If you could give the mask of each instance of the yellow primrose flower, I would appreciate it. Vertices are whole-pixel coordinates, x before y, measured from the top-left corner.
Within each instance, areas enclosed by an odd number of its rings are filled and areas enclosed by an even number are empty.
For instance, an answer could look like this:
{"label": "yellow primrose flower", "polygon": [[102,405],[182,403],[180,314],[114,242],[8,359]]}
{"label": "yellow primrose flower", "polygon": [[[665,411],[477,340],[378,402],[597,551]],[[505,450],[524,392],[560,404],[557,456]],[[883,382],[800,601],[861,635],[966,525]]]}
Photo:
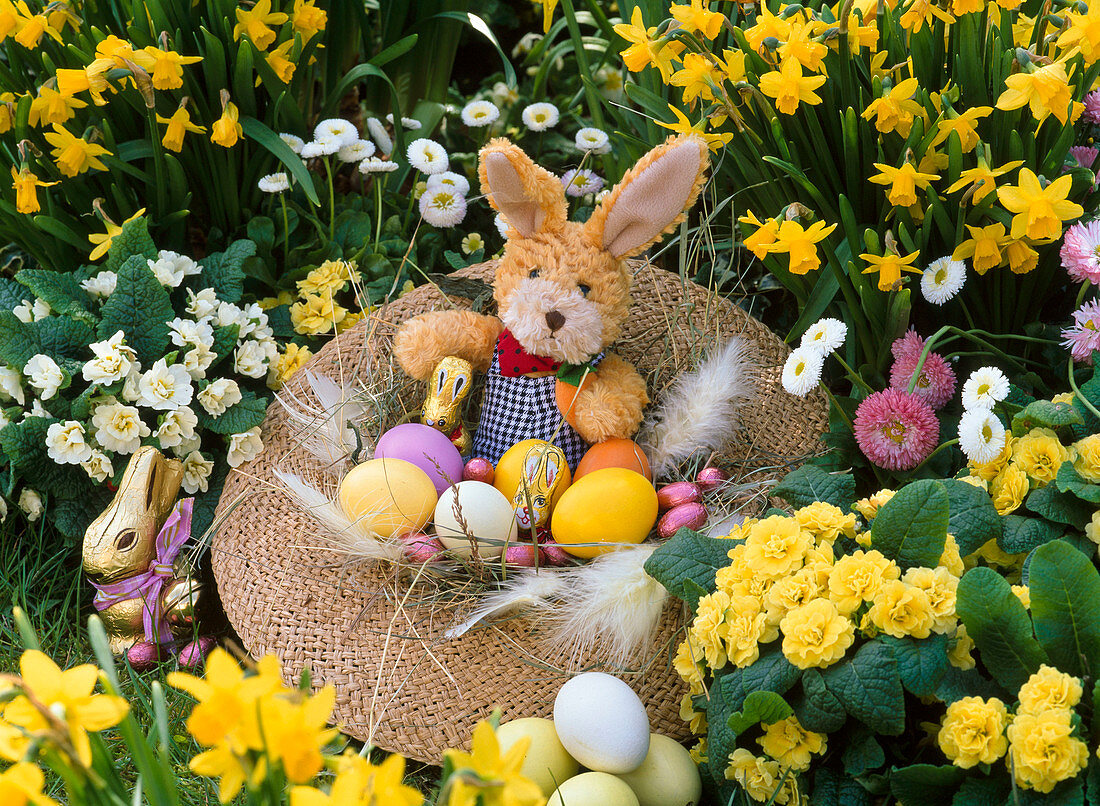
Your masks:
{"label": "yellow primrose flower", "polygon": [[719,670],[726,665],[728,658],[725,645],[725,641],[729,628],[726,618],[733,600],[729,593],[720,589],[699,598],[689,634],[699,649],[708,666],[713,670]]}
{"label": "yellow primrose flower", "polygon": [[849,619],[838,612],[836,607],[829,599],[819,598],[788,613],[780,623],[779,628],[783,635],[782,650],[786,658],[794,665],[801,669],[815,667],[824,668],[840,660],[854,641],[854,626]]}
{"label": "yellow primrose flower", "polygon": [[61,173],[66,176],[73,177],[92,169],[107,171],[107,166],[98,158],[102,156],[110,156],[112,152],[100,145],[77,137],[58,124],[52,124],[53,132],[44,135],[47,142],[54,147],[51,153]]}
{"label": "yellow primrose flower", "polygon": [[352,751],[347,751],[337,760],[337,772],[328,795],[310,786],[296,786],[290,789],[290,806],[347,806],[352,803],[367,806],[421,806],[425,798],[414,788],[404,785],[405,759],[398,754],[392,754],[376,766]]}
{"label": "yellow primrose flower", "polygon": [[1059,49],[1065,52],[1075,49],[1079,50],[1088,66],[1100,59],[1100,6],[1094,3],[1086,6],[1085,14],[1077,11],[1075,6],[1068,6],[1065,11],[1065,18],[1068,25],[1061,34],[1057,43]]}
{"label": "yellow primrose flower", "polygon": [[[282,83],[290,83],[297,65],[289,53],[296,43],[292,38],[276,48],[266,55],[266,61]],[[257,77],[257,83],[261,80]]]}
{"label": "yellow primrose flower", "polygon": [[1033,485],[1037,488],[1054,481],[1063,462],[1072,459],[1069,450],[1062,445],[1055,432],[1048,428],[1035,428],[1015,441],[1013,451],[1013,461],[1037,484]]}
{"label": "yellow primrose flower", "polygon": [[19,15],[18,30],[13,39],[27,49],[33,49],[37,47],[43,35],[48,35],[61,44],[61,35],[49,23],[47,16],[42,13],[35,14],[30,11],[26,0],[17,0],[16,5]]}
{"label": "yellow primrose flower", "polygon": [[33,128],[46,124],[61,124],[75,116],[74,110],[87,107],[87,103],[70,95],[67,95],[47,86],[42,86],[31,103],[28,122]]}
{"label": "yellow primrose flower", "polygon": [[1007,515],[1019,508],[1030,489],[1028,474],[1013,460],[1003,469],[997,475],[990,483],[990,492],[995,508],[1000,515]]}
{"label": "yellow primrose flower", "polygon": [[300,334],[314,336],[329,332],[343,321],[348,314],[347,310],[335,303],[331,295],[327,294],[306,294],[302,301],[292,305],[290,311],[292,323],[296,332]]}
{"label": "yellow primrose flower", "polygon": [[1033,62],[1028,68],[1006,78],[1006,89],[998,98],[996,108],[1006,111],[1015,110],[1029,104],[1034,119],[1040,124],[1052,113],[1063,125],[1069,120],[1075,121],[1083,108],[1082,104],[1073,101],[1064,63],[1060,61],[1037,67]]}
{"label": "yellow primrose flower", "polygon": [[1011,590],[1024,607],[1026,609],[1030,609],[1030,591],[1028,586],[1022,585],[1012,585]]}
{"label": "yellow primrose flower", "polygon": [[359,283],[361,278],[353,262],[338,260],[328,260],[308,273],[306,278],[297,282],[297,287],[302,294],[331,294],[341,290],[350,282]]}
{"label": "yellow primrose flower", "polygon": [[837,506],[823,502],[814,502],[795,511],[794,517],[804,529],[810,532],[820,541],[832,542],[838,537],[842,535],[853,539],[856,529],[856,515],[852,513],[846,513]]}
{"label": "yellow primrose flower", "polygon": [[872,101],[862,113],[862,117],[867,120],[874,118],[876,129],[882,133],[896,132],[904,137],[908,137],[914,118],[918,116],[925,118],[926,113],[922,105],[912,98],[919,88],[917,78],[909,78],[897,84],[881,97]]}
{"label": "yellow primrose flower", "polygon": [[307,362],[313,355],[307,346],[300,346],[292,343],[288,343],[284,352],[280,355],[278,360],[272,368],[272,372],[267,381],[268,388],[280,389],[289,378]]}
{"label": "yellow primrose flower", "polygon": [[211,132],[211,142],[226,148],[230,148],[235,145],[243,133],[242,125],[238,122],[239,114],[238,109],[234,103],[226,101],[223,106],[222,116],[213,124]]}
{"label": "yellow primrose flower", "polygon": [[970,257],[974,269],[980,275],[984,275],[987,270],[998,265],[1002,262],[1001,248],[1007,240],[1004,225],[998,222],[985,227],[966,225],[971,237],[957,246],[952,254],[952,259],[959,260]]}
{"label": "yellow primrose flower", "polygon": [[451,804],[473,804],[483,790],[491,790],[494,801],[511,806],[541,806],[545,801],[540,787],[521,773],[521,768],[530,745],[529,737],[523,737],[502,754],[494,730],[487,721],[478,722],[473,732],[471,753],[454,750],[445,750],[445,756],[457,773],[451,780]]}
{"label": "yellow primrose flower", "polygon": [[37,806],[58,806],[57,802],[43,793],[45,779],[42,771],[36,765],[26,762],[19,762],[0,773],[0,803],[17,805],[30,804]]}
{"label": "yellow primrose flower", "polygon": [[721,30],[724,17],[722,13],[709,10],[703,0],[690,0],[690,5],[669,5],[669,15],[680,24],[681,29],[690,32],[699,32],[706,40],[713,40]]}
{"label": "yellow primrose flower", "polygon": [[147,68],[151,75],[153,85],[155,89],[162,90],[176,89],[183,86],[183,66],[202,61],[202,56],[183,56],[173,51],[166,51],[150,46],[143,48],[143,52],[149,56],[151,60],[150,68]]}
{"label": "yellow primrose flower", "polygon": [[13,187],[16,193],[16,208],[19,213],[28,214],[37,212],[41,209],[37,194],[37,187],[48,187],[58,184],[58,181],[48,182],[43,182],[35,174],[25,167],[19,171],[12,165],[11,170],[13,181]]}
{"label": "yellow primrose flower", "polygon": [[1018,786],[1048,794],[1059,782],[1074,777],[1087,766],[1089,752],[1084,742],[1073,736],[1074,729],[1071,712],[1067,709],[1053,709],[1039,714],[1017,713],[1007,730],[1011,767]]}
{"label": "yellow primrose flower", "polygon": [[921,274],[922,270],[911,265],[919,255],[919,250],[913,252],[906,256],[902,256],[892,251],[883,256],[878,256],[866,253],[859,256],[870,265],[861,272],[864,274],[879,273],[877,288],[882,291],[890,291],[900,287],[901,275],[903,271]]}
{"label": "yellow primrose flower", "polygon": [[50,711],[67,726],[69,739],[80,763],[87,767],[92,764],[92,752],[87,733],[101,731],[118,724],[125,716],[129,708],[124,698],[112,695],[93,694],[99,671],[93,664],[85,664],[63,671],[48,656],[37,650],[26,650],[20,658],[21,684],[26,693],[18,695],[7,704],[3,711],[3,720],[33,734],[42,734],[50,728],[50,724],[40,708]]}
{"label": "yellow primrose flower", "polygon": [[1023,239],[1009,241],[1004,249],[1004,256],[1011,271],[1016,274],[1026,274],[1036,268],[1039,255],[1027,240]]}
{"label": "yellow primrose flower", "polygon": [[955,115],[940,120],[937,124],[937,134],[929,146],[934,147],[947,140],[952,132],[956,133],[960,140],[962,153],[968,153],[978,145],[980,139],[976,129],[976,122],[992,114],[992,107],[985,106],[971,108],[961,113],[949,113]]}
{"label": "yellow primrose flower", "polygon": [[276,38],[276,32],[269,26],[278,26],[288,21],[289,17],[284,12],[271,12],[272,0],[257,0],[251,9],[236,8],[236,15],[237,23],[233,30],[234,41],[239,40],[243,34],[248,36],[254,45],[260,50],[265,50]]}
{"label": "yellow primrose flower", "polygon": [[828,580],[828,596],[841,614],[848,615],[855,612],[863,603],[872,601],[886,581],[900,579],[900,570],[895,563],[876,550],[868,551],[857,550],[852,553],[841,557],[834,565]]}
{"label": "yellow primrose flower", "polygon": [[[950,532],[946,536],[944,549],[938,561],[938,565],[944,570],[957,577],[961,577],[966,569],[965,564],[961,556],[959,548],[954,536]],[[980,480],[971,478],[971,481],[977,482],[975,486],[979,486],[985,491],[984,483]]]}
{"label": "yellow primrose flower", "polygon": [[763,74],[759,79],[759,89],[764,95],[775,99],[777,110],[784,114],[794,114],[800,103],[816,105],[821,103],[821,98],[814,91],[825,83],[826,79],[824,75],[804,76],[801,63],[797,59],[789,58],[781,63],[779,70]]}
{"label": "yellow primrose flower", "polygon": [[198,133],[206,133],[206,128],[192,123],[190,114],[183,103],[169,119],[157,114],[156,119],[158,123],[166,124],[167,128],[162,139],[162,144],[166,149],[179,153],[182,149],[184,137],[187,132]]}
{"label": "yellow primrose flower", "polygon": [[753,525],[744,544],[744,559],[758,576],[775,580],[800,568],[806,553],[813,544],[813,537],[794,518],[775,515],[763,519]]}
{"label": "yellow primrose flower", "polygon": [[897,638],[910,636],[920,639],[928,637],[936,620],[927,594],[924,589],[908,584],[900,580],[889,580],[882,584],[862,622],[863,629],[867,629],[868,625],[872,625],[883,632]]}
{"label": "yellow primrose flower", "polygon": [[944,754],[954,765],[967,770],[979,764],[991,764],[1004,756],[1008,748],[1005,730],[1009,720],[1008,712],[1003,702],[995,697],[985,700],[980,697],[973,696],[962,698],[948,705],[937,739],[940,748]]}
{"label": "yellow primrose flower", "polygon": [[776,242],[780,225],[778,221],[769,218],[764,222],[759,221],[752,211],[748,210],[745,215],[738,219],[739,223],[748,224],[756,228],[755,232],[742,239],[743,245],[753,253],[758,259],[762,259],[772,251],[771,247]]}
{"label": "yellow primrose flower", "polygon": [[882,489],[871,496],[857,501],[851,507],[860,514],[868,524],[871,522],[877,514],[879,509],[887,503],[896,493],[894,490],[886,489]]}
{"label": "yellow primrose flower", "polygon": [[812,754],[825,754],[827,738],[825,734],[807,731],[794,715],[767,725],[764,734],[757,739],[763,751],[784,768],[788,768],[794,772],[800,772],[809,768]]}
{"label": "yellow primrose flower", "polygon": [[679,646],[673,660],[673,666],[682,679],[689,684],[692,694],[703,693],[704,674],[703,669],[703,653],[689,630]]}
{"label": "yellow primrose flower", "polygon": [[745,668],[759,659],[759,644],[768,639],[768,618],[761,609],[759,600],[754,597],[742,596],[731,600],[731,604],[726,621],[725,650],[729,661],[739,668]]}
{"label": "yellow primrose flower", "polygon": [[1100,483],[1100,434],[1092,434],[1074,443],[1073,447],[1077,455],[1073,464],[1076,471],[1082,478],[1091,483]]}
{"label": "yellow primrose flower", "polygon": [[325,30],[327,23],[327,15],[326,10],[316,7],[315,0],[295,0],[291,18],[295,33],[301,34],[303,43],[307,43],[316,34]]}
{"label": "yellow primrose flower", "polygon": [[352,327],[360,321],[363,317],[365,313],[352,311],[347,311],[344,317],[336,326],[336,332],[339,334]]}
{"label": "yellow primrose flower", "polygon": [[680,702],[679,715],[682,721],[689,722],[689,729],[693,735],[698,735],[707,731],[706,710],[698,711],[694,709],[693,701],[692,697],[704,692],[700,686],[700,690],[694,694],[690,693],[685,693]]}
{"label": "yellow primrose flower", "polygon": [[899,20],[900,25],[911,33],[919,33],[926,23],[931,27],[933,16],[945,23],[950,24],[955,22],[955,17],[938,7],[935,0],[913,0],[907,11],[902,14]]}
{"label": "yellow primrose flower", "polygon": [[759,758],[745,748],[737,748],[729,757],[729,764],[725,772],[725,779],[737,782],[752,800],[762,803],[770,802],[786,804],[790,799],[777,791],[780,787],[780,782],[783,776],[778,762]]}
{"label": "yellow primrose flower", "polygon": [[686,116],[676,107],[670,104],[669,108],[677,118],[677,123],[673,124],[657,121],[657,125],[681,134],[690,134],[704,139],[710,150],[715,151],[720,147],[725,145],[733,136],[732,132],[721,134],[703,132],[702,128],[706,125],[707,120],[705,117],[696,127],[691,125]]}
{"label": "yellow primrose flower", "polygon": [[968,635],[965,625],[959,624],[956,629],[955,642],[948,654],[948,659],[951,665],[965,671],[976,667],[976,662],[971,653],[975,646],[973,639]]}
{"label": "yellow primrose flower", "polygon": [[[118,236],[122,231],[122,225],[117,225],[108,220],[104,222],[107,229],[106,233],[89,235],[88,239],[95,247],[89,255],[89,259],[93,261],[97,260],[108,252],[113,242],[113,238]],[[125,220],[124,224],[141,216],[146,212],[146,208],[142,208]]]}
{"label": "yellow primrose flower", "polygon": [[873,183],[890,186],[887,192],[887,199],[892,206],[899,207],[909,207],[918,203],[917,189],[924,189],[930,186],[931,181],[940,179],[939,174],[923,173],[919,172],[911,163],[905,162],[899,169],[882,163],[874,163],[875,168],[879,169],[879,174],[869,177],[869,181]]}
{"label": "yellow primrose flower", "polygon": [[820,265],[816,244],[824,239],[836,228],[837,224],[827,225],[819,221],[804,229],[800,223],[792,220],[786,220],[779,224],[774,243],[767,250],[773,253],[789,253],[789,269],[793,274],[802,275],[818,269]]}
{"label": "yellow primrose flower", "polygon": [[[932,630],[937,633],[949,633],[956,623],[956,615],[955,611],[959,576],[946,567],[941,566],[936,568],[914,567],[907,570],[901,581],[910,586],[923,591],[927,597],[933,619]],[[958,572],[963,572],[960,558]],[[958,556],[957,545],[954,552]]]}
{"label": "yellow primrose flower", "polygon": [[672,59],[678,58],[684,48],[683,44],[675,41],[665,42],[651,38],[656,32],[656,28],[645,28],[640,6],[635,6],[629,24],[621,23],[614,26],[614,32],[631,45],[619,54],[630,72],[639,72],[647,66],[652,65],[660,71],[662,81],[668,83],[672,73]]}
{"label": "yellow primrose flower", "polygon": [[1004,186],[997,189],[998,199],[1007,210],[1016,214],[1012,221],[1011,236],[1015,238],[1027,237],[1035,240],[1060,237],[1062,230],[1062,222],[1077,218],[1083,214],[1082,205],[1066,200],[1072,185],[1072,176],[1064,175],[1054,180],[1046,188],[1042,188],[1035,173],[1028,168],[1021,168],[1017,186]]}
{"label": "yellow primrose flower", "polygon": [[1018,696],[1021,713],[1037,714],[1050,709],[1072,709],[1079,703],[1083,693],[1081,681],[1077,678],[1043,663],[1020,689]]}
{"label": "yellow primrose flower", "polygon": [[715,100],[712,85],[721,82],[722,76],[711,61],[704,55],[697,53],[689,53],[684,56],[682,69],[672,74],[668,84],[683,88],[683,102],[688,105],[693,105],[697,98],[701,98],[706,101]]}
{"label": "yellow primrose flower", "polygon": [[996,178],[1013,170],[1023,164],[1023,160],[1011,161],[995,169],[990,167],[980,155],[978,165],[974,168],[963,170],[958,180],[947,188],[946,192],[953,193],[968,187],[973,187],[972,203],[977,204],[996,189]]}

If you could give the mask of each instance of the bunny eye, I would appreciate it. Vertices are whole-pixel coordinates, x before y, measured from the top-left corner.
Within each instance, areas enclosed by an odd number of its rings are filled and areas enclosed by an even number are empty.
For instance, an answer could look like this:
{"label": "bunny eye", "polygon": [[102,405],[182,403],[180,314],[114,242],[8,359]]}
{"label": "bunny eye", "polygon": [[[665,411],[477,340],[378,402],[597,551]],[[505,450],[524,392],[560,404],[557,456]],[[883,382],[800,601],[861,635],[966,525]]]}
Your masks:
{"label": "bunny eye", "polygon": [[539,270],[537,269],[533,269],[529,272],[528,277],[531,279],[537,278],[539,275]]}
{"label": "bunny eye", "polygon": [[582,283],[583,284],[578,284],[578,288],[583,296],[587,297],[591,290],[590,286]]}

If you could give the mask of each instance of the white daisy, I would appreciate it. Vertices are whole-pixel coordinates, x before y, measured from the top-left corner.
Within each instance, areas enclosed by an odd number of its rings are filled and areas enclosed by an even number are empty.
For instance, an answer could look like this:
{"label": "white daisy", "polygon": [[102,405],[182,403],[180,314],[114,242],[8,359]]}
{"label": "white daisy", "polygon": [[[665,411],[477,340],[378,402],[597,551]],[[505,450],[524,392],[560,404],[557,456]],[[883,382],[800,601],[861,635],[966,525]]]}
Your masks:
{"label": "white daisy", "polygon": [[477,100],[469,103],[461,109],[461,117],[464,124],[470,127],[482,127],[490,125],[499,118],[500,112],[497,106],[488,100]]}
{"label": "white daisy", "polygon": [[110,457],[102,451],[93,449],[89,458],[85,461],[81,463],[81,466],[94,481],[101,483],[114,476],[114,471],[113,464]]}
{"label": "white daisy", "polygon": [[183,480],[182,485],[185,492],[190,495],[208,490],[208,481],[214,467],[213,461],[205,459],[199,451],[193,450],[183,461]]}
{"label": "white daisy", "polygon": [[425,222],[437,227],[445,228],[454,226],[462,221],[465,216],[467,206],[465,198],[455,190],[447,187],[441,187],[424,192],[420,199],[419,208]]}
{"label": "white daisy", "polygon": [[[412,131],[418,130],[422,128],[422,123],[417,119],[405,117],[401,117],[401,124],[404,129]],[[392,125],[394,122],[394,117],[392,113],[388,113],[386,116],[386,120]]]}
{"label": "white daisy", "polygon": [[290,189],[290,183],[288,175],[283,171],[263,176],[257,183],[260,190],[266,193],[282,193]]}
{"label": "white daisy", "polygon": [[288,133],[280,133],[279,136],[286,145],[296,154],[300,155],[305,144],[303,139],[295,135]]}
{"label": "white daisy", "polygon": [[398,164],[388,160],[384,160],[377,157],[370,157],[359,163],[358,169],[362,174],[383,173],[391,172],[398,169]]}
{"label": "white daisy", "polygon": [[31,386],[38,390],[40,399],[44,401],[52,398],[58,391],[64,380],[64,375],[58,364],[50,357],[44,354],[36,354],[29,359],[22,372]]}
{"label": "white daisy", "polygon": [[1004,426],[991,411],[984,409],[973,409],[964,412],[959,423],[959,446],[969,461],[980,464],[991,462],[999,456],[1005,445],[1006,433]]}
{"label": "white daisy", "polygon": [[161,358],[147,371],[141,376],[138,386],[140,396],[138,401],[139,405],[158,410],[172,410],[191,402],[193,395],[192,379],[182,364],[167,365],[165,359]]}
{"label": "white daisy", "polygon": [[440,187],[446,187],[457,191],[460,195],[465,196],[469,193],[470,187],[470,183],[465,176],[451,171],[446,171],[441,173],[429,176],[426,182],[426,189],[434,189]]}
{"label": "white daisy", "polygon": [[88,279],[81,282],[81,287],[86,291],[93,296],[106,298],[110,296],[114,291],[117,285],[117,276],[115,272],[105,270]]}
{"label": "white daisy", "polygon": [[195,429],[198,423],[197,414],[188,406],[181,406],[177,409],[166,413],[162,418],[159,426],[154,435],[158,440],[162,448],[170,448],[178,446],[195,437]]}
{"label": "white daisy", "polygon": [[248,431],[231,435],[227,456],[228,464],[233,468],[256,458],[264,448],[260,437],[260,427],[256,426]]}
{"label": "white daisy", "polygon": [[95,409],[92,418],[92,424],[95,429],[95,439],[102,447],[120,454],[131,454],[140,447],[141,439],[150,435],[150,429],[141,419],[137,408],[113,402],[102,404]]}
{"label": "white daisy", "polygon": [[498,213],[494,218],[494,225],[501,237],[507,240],[508,236],[509,225],[503,215]]}
{"label": "white daisy", "polygon": [[553,127],[559,122],[560,114],[556,106],[547,102],[540,102],[526,106],[522,112],[521,119],[528,129],[535,132],[541,132]]}
{"label": "white daisy", "polygon": [[348,163],[358,163],[374,155],[376,148],[374,143],[368,140],[359,139],[348,145],[341,147],[337,153],[337,157],[341,162]]}
{"label": "white daisy", "polygon": [[1002,371],[995,367],[987,366],[974,371],[963,385],[961,396],[964,409],[968,411],[973,410],[991,410],[998,402],[1002,401],[1007,397],[1010,390],[1009,380]]}
{"label": "white daisy", "polygon": [[359,134],[352,122],[339,118],[323,120],[315,127],[314,134],[315,141],[329,140],[338,141],[340,146],[349,145],[359,139]]}
{"label": "white daisy", "polygon": [[561,178],[565,191],[569,195],[575,197],[583,196],[598,192],[603,188],[604,182],[596,173],[588,169],[569,169]]}
{"label": "white daisy", "polygon": [[243,399],[238,384],[233,379],[221,378],[209,384],[197,394],[199,404],[212,416],[216,418],[222,414],[229,408]]}
{"label": "white daisy", "polygon": [[44,506],[41,497],[38,492],[30,488],[24,488],[21,493],[17,502],[18,505],[25,514],[28,521],[33,522],[37,521],[42,515],[44,511]]}
{"label": "white daisy", "polygon": [[407,160],[411,166],[425,174],[436,174],[448,170],[448,155],[442,146],[434,141],[426,138],[420,138],[412,142],[407,148]]}
{"label": "white daisy", "polygon": [[91,458],[92,448],[85,440],[85,426],[76,420],[52,423],[48,428],[45,441],[48,457],[58,464],[80,464]]}
{"label": "white daisy", "polygon": [[789,393],[803,398],[818,386],[824,364],[825,355],[820,348],[812,346],[800,346],[789,355],[784,366],[781,379],[784,389]]}
{"label": "white daisy", "polygon": [[609,137],[607,133],[600,129],[592,127],[587,127],[578,131],[575,136],[575,144],[578,149],[582,151],[592,151],[598,153],[606,153],[602,150],[609,147]]}
{"label": "white daisy", "polygon": [[921,276],[921,289],[924,296],[928,301],[936,305],[941,305],[956,296],[962,288],[966,279],[966,270],[965,265],[962,261],[954,260],[949,256],[945,256],[934,261],[927,266]]}
{"label": "white daisy", "polygon": [[391,154],[394,146],[382,121],[374,117],[367,118],[366,127],[371,137],[377,145],[380,152],[385,155]]}
{"label": "white daisy", "polygon": [[317,139],[304,144],[301,154],[302,159],[311,159],[316,157],[327,156],[337,153],[342,146],[341,142],[334,138],[321,140]]}
{"label": "white daisy", "polygon": [[827,355],[832,353],[844,345],[847,332],[847,325],[843,322],[834,318],[825,318],[818,321],[805,332],[800,343],[801,347],[814,346],[820,349]]}

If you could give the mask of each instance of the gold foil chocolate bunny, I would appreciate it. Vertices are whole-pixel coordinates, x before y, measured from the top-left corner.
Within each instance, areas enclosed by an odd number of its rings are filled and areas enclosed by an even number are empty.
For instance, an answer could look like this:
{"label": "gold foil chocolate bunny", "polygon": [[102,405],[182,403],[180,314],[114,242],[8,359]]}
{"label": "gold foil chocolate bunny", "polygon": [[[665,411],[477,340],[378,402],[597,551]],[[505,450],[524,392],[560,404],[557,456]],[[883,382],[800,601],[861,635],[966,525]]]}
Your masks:
{"label": "gold foil chocolate bunny", "polygon": [[463,421],[462,410],[472,384],[473,370],[470,362],[454,356],[447,356],[439,361],[428,380],[428,394],[421,413],[421,423],[437,429],[447,436],[463,456],[469,455],[471,448],[471,436]]}
{"label": "gold foil chocolate bunny", "polygon": [[112,652],[120,654],[143,642],[153,645],[171,642],[174,635],[192,635],[195,609],[202,588],[178,555],[190,535],[193,498],[175,502],[184,475],[180,461],[166,458],[152,446],[143,446],[131,457],[112,502],[86,530],[83,546],[82,567],[97,591],[94,603],[109,635]]}

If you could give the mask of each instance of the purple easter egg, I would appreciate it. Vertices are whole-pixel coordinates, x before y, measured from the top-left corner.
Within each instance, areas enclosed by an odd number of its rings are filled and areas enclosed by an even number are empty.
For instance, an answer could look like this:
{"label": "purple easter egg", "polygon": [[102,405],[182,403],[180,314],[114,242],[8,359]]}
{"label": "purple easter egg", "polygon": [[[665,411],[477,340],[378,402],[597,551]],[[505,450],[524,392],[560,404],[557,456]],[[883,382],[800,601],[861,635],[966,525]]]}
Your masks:
{"label": "purple easter egg", "polygon": [[418,423],[407,423],[395,427],[382,434],[375,449],[374,458],[393,458],[408,461],[422,470],[429,476],[439,494],[462,479],[464,467],[462,458],[458,450],[444,434],[434,428]]}
{"label": "purple easter egg", "polygon": [[160,645],[145,641],[141,641],[136,643],[127,650],[127,658],[130,664],[135,670],[144,671],[152,668],[160,662],[162,654]]}
{"label": "purple easter egg", "polygon": [[535,567],[546,562],[539,557],[540,552],[534,545],[527,543],[522,543],[509,546],[506,550],[504,555],[506,564],[521,567]]}
{"label": "purple easter egg", "polygon": [[709,492],[719,487],[729,479],[728,473],[717,467],[709,466],[699,470],[695,481],[704,492]]}
{"label": "purple easter egg", "polygon": [[183,647],[178,656],[179,663],[182,667],[195,669],[202,666],[206,657],[217,643],[212,636],[200,636],[197,640],[190,642]]}
{"label": "purple easter egg", "polygon": [[555,566],[564,566],[574,564],[575,558],[563,549],[556,541],[550,540],[544,540],[539,543],[540,548],[548,564]]}
{"label": "purple easter egg", "polygon": [[657,527],[659,536],[663,539],[671,538],[680,528],[687,528],[693,530],[699,530],[706,523],[708,512],[703,504],[696,502],[690,502],[681,504],[667,511],[660,520]]}

